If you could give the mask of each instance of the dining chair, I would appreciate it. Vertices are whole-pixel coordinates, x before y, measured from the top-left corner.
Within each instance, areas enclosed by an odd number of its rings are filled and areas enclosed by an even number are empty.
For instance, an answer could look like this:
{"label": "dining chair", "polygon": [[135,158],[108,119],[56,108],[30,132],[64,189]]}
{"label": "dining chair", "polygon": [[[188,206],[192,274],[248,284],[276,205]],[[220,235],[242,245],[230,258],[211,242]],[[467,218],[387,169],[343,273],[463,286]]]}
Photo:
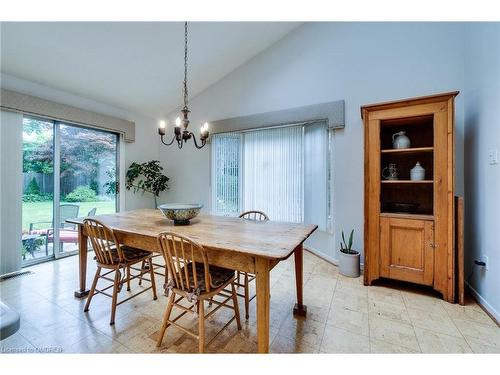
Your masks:
{"label": "dining chair", "polygon": [[[113,230],[97,220],[93,219],[85,219],[83,222],[84,228],[91,242],[94,251],[97,268],[95,275],[84,310],[87,312],[94,295],[99,294],[112,298],[110,326],[115,323],[115,314],[117,306],[151,289],[153,294],[153,300],[157,299],[155,280],[153,269],[151,265],[152,253],[139,249],[121,245],[118,241]],[[130,281],[136,279],[149,281],[152,285],[119,302],[118,301],[118,295],[125,283],[127,284],[127,290],[130,290]],[[97,289],[97,285],[99,278],[114,283],[102,289]],[[141,262],[146,261],[150,265],[149,269],[133,267]],[[112,295],[104,292],[113,287]],[[131,276],[131,270],[138,271],[138,274]],[[102,269],[110,270],[101,275]],[[143,276],[148,273],[150,276],[149,280]],[[114,278],[106,276],[114,272]]]}
{"label": "dining chair", "polygon": [[[172,325],[198,340],[200,353],[204,352],[206,347],[226,328],[236,319],[237,329],[241,331],[241,323],[235,285],[235,270],[209,265],[207,253],[202,245],[187,237],[170,232],[164,232],[158,235],[158,246],[164,258],[168,270],[169,280],[165,287],[165,294],[169,297],[156,347],[160,347],[167,328]],[[205,320],[222,307],[234,310],[234,315],[216,335],[205,345]],[[176,322],[188,312],[198,316],[198,335],[185,327]],[[205,313],[205,304],[209,300],[218,306]],[[171,320],[171,314],[174,306],[183,311]],[[191,305],[187,307],[179,303],[184,299]],[[223,290],[231,284],[231,292]],[[215,296],[223,300],[216,300]],[[232,300],[232,306],[228,302]]]}
{"label": "dining chair", "polygon": [[[249,293],[249,284],[255,279],[255,275],[245,272],[237,271],[237,273],[235,285],[244,288],[244,294],[237,293],[237,295],[244,298],[245,304],[245,318],[249,320],[249,304],[256,296],[255,294],[250,297]],[[258,221],[268,221],[269,218],[264,212],[256,210],[249,210],[251,211],[246,211],[240,214],[239,217],[247,220]],[[244,284],[240,283],[240,278],[243,274],[243,283]]]}

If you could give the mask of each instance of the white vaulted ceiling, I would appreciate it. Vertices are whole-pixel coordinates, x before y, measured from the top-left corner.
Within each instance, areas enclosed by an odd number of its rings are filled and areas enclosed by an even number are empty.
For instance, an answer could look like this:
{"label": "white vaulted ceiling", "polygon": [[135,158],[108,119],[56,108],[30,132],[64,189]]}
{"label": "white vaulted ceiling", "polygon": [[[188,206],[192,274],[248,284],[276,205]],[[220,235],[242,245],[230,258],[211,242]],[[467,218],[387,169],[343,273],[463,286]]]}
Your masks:
{"label": "white vaulted ceiling", "polygon": [[[183,22],[86,22],[64,23],[53,22],[37,23],[3,23],[1,27],[1,72],[10,75],[117,107],[153,117],[163,116],[181,104],[181,93],[183,74],[183,51],[184,35]],[[189,92],[191,97],[202,91],[280,39],[300,24],[296,23],[270,22],[259,23],[248,22],[194,22],[189,24]]]}

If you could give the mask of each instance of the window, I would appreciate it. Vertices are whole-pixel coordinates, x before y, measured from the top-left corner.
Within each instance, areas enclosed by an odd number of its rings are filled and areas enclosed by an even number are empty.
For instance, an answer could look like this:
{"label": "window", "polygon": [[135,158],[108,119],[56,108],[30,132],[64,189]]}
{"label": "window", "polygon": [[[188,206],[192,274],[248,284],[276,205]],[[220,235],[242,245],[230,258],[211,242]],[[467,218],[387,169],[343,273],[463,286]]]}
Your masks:
{"label": "window", "polygon": [[213,210],[216,215],[224,215],[235,216],[239,213],[240,207],[240,178],[241,136],[238,134],[224,134],[213,136],[212,139],[213,165],[212,169],[213,173],[212,181],[214,181],[213,192]]}
{"label": "window", "polygon": [[303,124],[237,133],[216,134],[212,138],[212,206],[214,215],[236,216],[242,211],[254,209],[261,210],[267,213],[271,220],[291,222],[301,222],[318,224],[320,230],[326,230],[329,207],[329,172],[328,131],[325,122]]}

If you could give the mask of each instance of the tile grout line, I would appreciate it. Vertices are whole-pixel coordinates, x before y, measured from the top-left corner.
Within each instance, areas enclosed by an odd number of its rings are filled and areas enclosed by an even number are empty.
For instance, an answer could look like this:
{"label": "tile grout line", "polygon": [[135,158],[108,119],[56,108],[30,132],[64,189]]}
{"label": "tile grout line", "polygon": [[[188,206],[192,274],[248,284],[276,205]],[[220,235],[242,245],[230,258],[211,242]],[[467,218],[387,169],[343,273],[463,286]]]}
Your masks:
{"label": "tile grout line", "polygon": [[330,314],[331,308],[332,310],[333,300],[334,298],[336,293],[339,281],[338,275],[340,275],[337,273],[335,278],[336,282],[335,284],[334,291],[333,291],[329,306],[328,311],[325,322],[324,323],[323,333],[321,339],[319,347],[319,351],[321,352],[321,350],[323,343],[327,326],[328,318]]}
{"label": "tile grout line", "polygon": [[475,353],[475,352],[470,345],[469,342],[460,329],[456,324],[454,320],[442,304],[443,303],[441,300],[441,305],[446,314],[450,319],[455,327],[456,327],[458,331],[465,341],[471,352]]}
{"label": "tile grout line", "polygon": [[420,341],[416,333],[415,327],[413,321],[410,316],[408,310],[408,308],[406,300],[404,295],[401,291],[402,300],[403,298],[403,303],[405,307],[406,313],[407,313],[410,320],[410,323],[415,336],[416,341],[420,351],[420,353],[423,353],[422,347],[421,346]]}

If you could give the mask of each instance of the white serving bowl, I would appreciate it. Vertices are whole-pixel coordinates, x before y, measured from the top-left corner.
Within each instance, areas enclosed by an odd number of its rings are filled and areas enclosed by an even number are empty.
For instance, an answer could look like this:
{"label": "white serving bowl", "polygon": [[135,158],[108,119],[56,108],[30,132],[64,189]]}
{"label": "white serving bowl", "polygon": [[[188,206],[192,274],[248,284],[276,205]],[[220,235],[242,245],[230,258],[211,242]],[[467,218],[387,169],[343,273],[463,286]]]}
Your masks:
{"label": "white serving bowl", "polygon": [[169,204],[163,204],[158,206],[158,209],[162,211],[166,218],[173,220],[175,225],[190,225],[190,220],[197,216],[203,206],[202,204],[192,204],[174,203]]}

